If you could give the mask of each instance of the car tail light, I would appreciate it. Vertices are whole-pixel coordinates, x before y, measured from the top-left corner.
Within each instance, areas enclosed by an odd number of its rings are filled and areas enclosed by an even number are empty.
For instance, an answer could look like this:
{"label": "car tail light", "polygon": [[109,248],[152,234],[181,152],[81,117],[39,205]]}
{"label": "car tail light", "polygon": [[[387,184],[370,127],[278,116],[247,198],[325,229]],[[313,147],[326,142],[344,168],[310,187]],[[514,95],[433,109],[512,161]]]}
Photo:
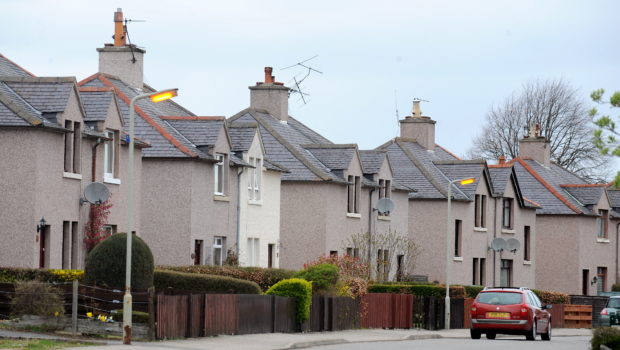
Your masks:
{"label": "car tail light", "polygon": [[605,315],[605,316],[609,315],[608,309],[606,308],[604,308],[600,313],[600,315]]}
{"label": "car tail light", "polygon": [[521,317],[523,318],[527,317],[529,313],[529,309],[526,304],[522,304],[520,309]]}

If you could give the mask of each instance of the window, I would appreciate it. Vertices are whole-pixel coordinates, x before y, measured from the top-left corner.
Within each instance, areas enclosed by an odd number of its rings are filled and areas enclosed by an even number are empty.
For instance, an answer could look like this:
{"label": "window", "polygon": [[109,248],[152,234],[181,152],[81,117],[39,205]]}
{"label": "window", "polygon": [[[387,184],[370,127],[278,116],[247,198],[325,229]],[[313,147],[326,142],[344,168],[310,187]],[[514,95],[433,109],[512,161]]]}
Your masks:
{"label": "window", "polygon": [[531,260],[530,253],[530,226],[525,226],[524,229],[524,246],[523,250],[524,254],[524,259],[525,261],[529,261]]}
{"label": "window", "polygon": [[65,120],[64,125],[66,130],[67,129],[71,131],[64,134],[64,172],[79,174],[80,172],[81,161],[80,157],[81,141],[81,124],[78,122],[74,122],[70,120]]}
{"label": "window", "polygon": [[500,276],[500,287],[508,287],[512,286],[512,273],[513,261],[508,259],[502,259],[501,261]]}
{"label": "window", "polygon": [[478,283],[478,276],[479,262],[479,258],[473,258],[473,265],[472,272],[473,270],[472,277],[472,285],[477,285]]}
{"label": "window", "polygon": [[609,215],[608,210],[599,210],[599,214],[600,216],[601,217],[597,218],[598,228],[598,238],[600,238],[604,239],[608,238],[608,223]]}
{"label": "window", "polygon": [[361,181],[360,176],[355,176],[349,175],[348,178],[347,193],[348,197],[347,206],[347,213],[353,213],[360,214],[360,203]]}
{"label": "window", "polygon": [[106,236],[109,236],[117,233],[117,225],[106,225],[102,226],[102,228],[104,231]]}
{"label": "window", "polygon": [[194,251],[194,265],[201,265],[202,263],[203,240],[195,240]]}
{"label": "window", "polygon": [[[391,192],[391,180],[379,179],[379,199],[388,198],[390,198]],[[389,216],[389,213],[378,213],[379,216]]]}
{"label": "window", "polygon": [[219,266],[223,265],[224,253],[225,237],[214,237],[213,250],[213,264],[215,265],[219,265]]}
{"label": "window", "polygon": [[346,254],[351,257],[358,258],[359,256],[359,248],[355,248],[350,247],[346,248]]}
{"label": "window", "polygon": [[338,251],[334,250],[332,250],[329,252],[329,256],[332,257],[337,257],[338,255]]}
{"label": "window", "polygon": [[215,157],[217,162],[214,167],[214,174],[215,194],[220,195],[225,195],[226,168],[225,164],[226,156],[223,154],[216,154]]}
{"label": "window", "polygon": [[582,295],[588,295],[590,281],[589,278],[589,270],[587,269],[583,269],[582,272]]}
{"label": "window", "polygon": [[597,283],[596,281],[597,287],[597,291],[598,293],[607,291],[607,267],[598,267],[597,270]]}
{"label": "window", "polygon": [[385,198],[385,180],[383,179],[379,179],[379,199]]}
{"label": "window", "polygon": [[454,232],[455,236],[454,237],[454,245],[455,243],[454,250],[454,256],[457,257],[461,257],[461,253],[462,225],[462,221],[460,220],[455,220],[455,225]]}
{"label": "window", "polygon": [[259,242],[259,238],[248,238],[247,243],[248,260],[247,261],[248,266],[258,266],[259,264],[259,249],[260,245]]}
{"label": "window", "polygon": [[118,158],[119,146],[119,135],[117,131],[110,130],[106,130],[105,133],[106,137],[112,139],[107,141],[104,144],[104,179],[116,179],[119,177],[118,172],[119,156]]}
{"label": "window", "polygon": [[377,252],[377,281],[386,281],[388,278],[389,270],[390,266],[389,251],[384,249],[379,249]]}
{"label": "window", "polygon": [[273,268],[274,266],[274,258],[275,244],[268,244],[268,268]]}
{"label": "window", "polygon": [[482,228],[486,227],[486,195],[482,195],[476,194],[475,197],[475,227],[478,227]]}
{"label": "window", "polygon": [[71,249],[71,221],[63,221],[62,249],[62,269],[70,269]]}
{"label": "window", "polygon": [[71,222],[71,248],[70,269],[78,269],[78,250],[80,246],[79,235],[79,229],[78,222]]}
{"label": "window", "polygon": [[485,286],[486,284],[486,258],[480,258],[480,266],[479,281],[480,281],[479,285]]}
{"label": "window", "polygon": [[401,281],[403,279],[404,269],[404,255],[397,255],[397,264],[396,279],[397,281]]}
{"label": "window", "polygon": [[251,168],[248,177],[248,191],[249,199],[255,201],[259,201],[261,197],[260,190],[262,171],[262,161],[260,158],[256,158],[250,157],[248,162],[255,168]]}
{"label": "window", "polygon": [[512,215],[513,199],[511,198],[503,198],[503,208],[502,223],[502,227],[504,228],[511,229],[513,224]]}

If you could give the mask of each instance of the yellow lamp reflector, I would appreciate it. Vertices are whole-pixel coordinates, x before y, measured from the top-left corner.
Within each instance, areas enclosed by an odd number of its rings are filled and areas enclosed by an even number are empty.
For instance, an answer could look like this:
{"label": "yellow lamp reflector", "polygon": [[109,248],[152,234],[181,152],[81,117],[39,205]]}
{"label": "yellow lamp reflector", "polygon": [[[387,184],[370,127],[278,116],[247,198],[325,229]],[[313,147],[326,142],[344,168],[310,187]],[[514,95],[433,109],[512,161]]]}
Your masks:
{"label": "yellow lamp reflector", "polygon": [[460,181],[460,185],[466,185],[471,184],[475,182],[475,179],[473,178],[466,178],[468,179],[464,179]]}
{"label": "yellow lamp reflector", "polygon": [[159,102],[170,99],[171,98],[177,96],[177,90],[175,89],[176,90],[171,90],[163,91],[163,92],[152,95],[150,98],[152,102]]}

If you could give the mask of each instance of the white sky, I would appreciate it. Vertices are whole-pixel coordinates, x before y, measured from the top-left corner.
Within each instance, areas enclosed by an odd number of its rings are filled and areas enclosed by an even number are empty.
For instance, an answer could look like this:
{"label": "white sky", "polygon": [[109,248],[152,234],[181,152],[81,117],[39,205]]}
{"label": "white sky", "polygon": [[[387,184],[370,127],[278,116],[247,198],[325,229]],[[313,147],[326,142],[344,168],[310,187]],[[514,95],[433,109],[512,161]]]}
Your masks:
{"label": "white sky", "polygon": [[563,78],[581,91],[586,101],[592,90],[603,87],[609,91],[620,89],[620,48],[618,44],[620,1],[456,1],[205,1],[136,1],[0,0],[0,52],[38,76],[76,76],[79,81],[97,71],[98,57],[95,49],[112,40],[114,11],[121,6],[126,18],[146,20],[128,25],[131,42],[145,48],[145,81],[156,88],[178,87],[181,91],[177,101],[198,115],[232,115],[249,105],[249,86],[264,78],[263,66],[273,66],[276,80],[288,83],[296,75],[304,73],[302,69],[279,70],[314,55],[320,56],[307,63],[325,74],[311,74],[301,88],[311,95],[308,105],[301,104],[299,96],[291,96],[290,114],[336,143],[358,143],[362,149],[374,148],[397,135],[395,99],[400,117],[410,114],[412,98],[417,97],[431,101],[422,105],[423,112],[437,121],[436,142],[462,156],[480,129],[488,108],[517,90],[529,79]]}

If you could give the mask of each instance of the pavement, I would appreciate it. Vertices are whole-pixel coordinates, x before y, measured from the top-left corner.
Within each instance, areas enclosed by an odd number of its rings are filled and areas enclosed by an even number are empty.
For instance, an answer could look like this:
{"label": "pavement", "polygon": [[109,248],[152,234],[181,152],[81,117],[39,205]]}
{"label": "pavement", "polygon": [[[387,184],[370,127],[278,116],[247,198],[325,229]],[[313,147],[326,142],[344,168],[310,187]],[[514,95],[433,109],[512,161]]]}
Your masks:
{"label": "pavement", "polygon": [[[433,331],[414,329],[410,330],[365,329],[330,332],[300,333],[279,333],[221,336],[149,342],[135,342],[130,346],[121,344],[117,341],[106,342],[96,341],[102,345],[97,345],[96,350],[108,349],[112,350],[133,349],[173,349],[177,350],[208,349],[232,349],[247,350],[270,349],[274,350],[295,349],[300,349],[325,345],[357,343],[414,340],[448,338],[459,338],[466,339],[470,338],[468,329],[460,329]],[[4,330],[0,330],[0,337],[21,338],[36,338],[66,340],[76,340],[74,338],[26,332]],[[591,336],[592,329],[579,329],[557,328],[553,330],[553,337],[582,336]],[[84,347],[80,347],[75,350],[84,350]],[[78,340],[86,340],[82,338]]]}

